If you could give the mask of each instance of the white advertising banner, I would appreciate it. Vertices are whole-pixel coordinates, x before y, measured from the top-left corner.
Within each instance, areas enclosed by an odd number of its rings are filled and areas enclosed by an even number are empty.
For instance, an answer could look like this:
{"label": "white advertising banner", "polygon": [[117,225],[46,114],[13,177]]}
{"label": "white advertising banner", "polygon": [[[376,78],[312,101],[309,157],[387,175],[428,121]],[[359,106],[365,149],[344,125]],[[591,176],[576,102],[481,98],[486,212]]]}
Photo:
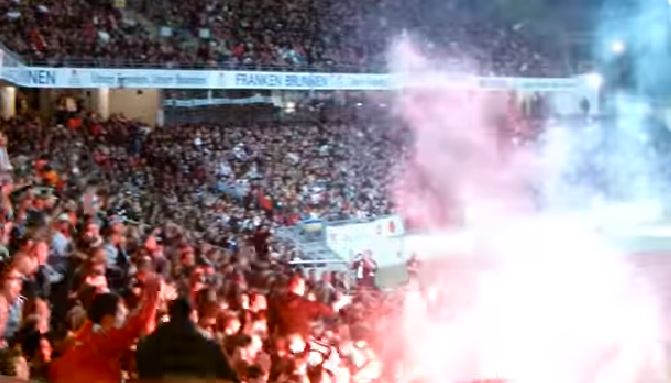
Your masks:
{"label": "white advertising banner", "polygon": [[[0,68],[0,78],[22,87],[35,88],[120,88],[143,89],[242,89],[265,90],[386,90],[425,85],[415,83],[389,73],[336,73],[212,70],[152,69],[73,68],[26,67],[21,65],[9,66],[5,60],[5,65]],[[463,86],[490,91],[540,91],[549,92],[586,91],[580,78],[570,79],[481,78],[472,76],[459,76],[457,80],[444,84],[448,86]]]}
{"label": "white advertising banner", "polygon": [[382,248],[377,252],[375,248],[387,246],[390,243],[389,238],[402,237],[405,233],[401,217],[397,215],[393,215],[370,222],[328,226],[326,228],[326,245],[341,258],[345,260],[351,260],[355,255],[367,250],[372,251],[376,260],[380,262],[375,252],[383,253]]}
{"label": "white advertising banner", "polygon": [[55,68],[16,67],[18,68],[2,68],[2,76],[20,86],[35,88],[129,88],[146,89],[150,88],[167,89],[192,89],[225,88],[224,72],[191,70],[175,70],[117,69],[109,69],[87,68],[83,69]]}

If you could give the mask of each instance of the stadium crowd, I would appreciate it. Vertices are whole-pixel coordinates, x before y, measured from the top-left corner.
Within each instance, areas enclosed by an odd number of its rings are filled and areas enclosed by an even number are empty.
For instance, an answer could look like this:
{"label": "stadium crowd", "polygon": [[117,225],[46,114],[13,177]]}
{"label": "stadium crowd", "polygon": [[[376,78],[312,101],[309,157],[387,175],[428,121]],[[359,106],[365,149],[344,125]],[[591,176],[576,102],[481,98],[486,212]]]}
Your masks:
{"label": "stadium crowd", "polygon": [[183,53],[175,49],[176,45],[169,41],[162,41],[152,38],[141,25],[123,17],[121,12],[113,6],[111,2],[74,0],[33,2],[7,1],[2,0],[0,4],[0,35],[4,44],[16,53],[41,65],[58,66],[77,62],[100,66],[122,66],[145,61],[170,63],[190,60]]}
{"label": "stadium crowd", "polygon": [[[59,124],[45,125],[36,120],[17,118],[0,124],[1,221],[0,374],[38,381],[63,382],[117,382],[121,380],[195,377],[250,382],[367,382],[392,380],[391,371],[381,369],[384,348],[375,332],[390,330],[379,321],[398,298],[352,284],[343,272],[306,270],[290,265],[296,248],[272,234],[275,228],[311,218],[337,219],[385,214],[392,208],[384,193],[385,178],[405,144],[373,125],[350,123],[243,127],[190,125],[150,129],[118,115],[103,122],[91,115],[57,115]],[[364,270],[366,287],[371,287],[375,264],[367,254],[356,262]]]}
{"label": "stadium crowd", "polygon": [[[356,260],[350,273],[299,268],[291,262],[299,255],[294,245],[274,233],[303,221],[361,219],[392,213],[393,170],[409,154],[409,134],[394,124],[345,121],[325,123],[186,124],[152,128],[117,115],[103,121],[91,114],[65,112],[59,110],[53,124],[22,117],[0,122],[0,374],[22,380],[77,383],[133,381],[180,381],[195,378],[233,382],[396,382],[403,370],[403,344],[388,334],[400,334],[394,311],[401,307],[399,295],[374,289],[375,261],[366,253]],[[145,66],[219,68],[265,68],[331,70],[384,70],[389,37],[405,33],[433,38],[422,47],[434,56],[457,58],[444,64],[478,71],[484,75],[552,76],[560,72],[557,62],[514,27],[494,22],[455,0],[427,6],[400,1],[256,0],[128,1],[124,10],[113,0],[0,0],[0,40],[19,55],[45,65]],[[159,27],[172,27],[171,35],[149,30],[148,23],[134,19],[130,8]]]}
{"label": "stadium crowd", "polygon": [[[153,224],[169,219],[190,230],[200,232],[234,226],[248,227],[261,222],[284,225],[312,218],[331,220],[359,219],[392,213],[391,201],[387,200],[390,170],[402,156],[405,146],[394,130],[378,125],[356,123],[260,125],[250,127],[201,124],[149,128],[120,116],[113,116],[109,121],[101,122],[94,118],[74,117],[55,127],[45,136],[44,127],[37,123],[9,123],[6,130],[16,136],[12,149],[23,168],[29,166],[22,161],[30,157],[21,155],[43,150],[53,154],[48,163],[60,169],[59,178],[51,187],[63,188],[74,182],[89,182],[88,187],[99,191],[115,207],[135,220]],[[209,233],[208,240],[213,243],[223,244],[218,231]],[[195,214],[209,210],[209,215]]]}
{"label": "stadium crowd", "polygon": [[[383,71],[387,62],[385,53],[391,38],[407,32],[424,40],[427,35],[432,37],[425,47],[439,57],[448,57],[449,66],[474,70],[486,75],[533,76],[550,77],[566,73],[556,52],[547,52],[542,43],[534,41],[519,30],[519,26],[498,22],[457,0],[416,4],[396,0],[374,1],[284,1],[264,0],[242,1],[202,0],[183,2],[166,1],[130,1],[126,8],[116,8],[119,2],[110,0],[22,1],[0,0],[0,39],[11,49],[24,57],[46,65],[145,66],[173,67],[180,66],[218,68],[261,68],[354,71]],[[139,23],[136,13],[155,24]]]}

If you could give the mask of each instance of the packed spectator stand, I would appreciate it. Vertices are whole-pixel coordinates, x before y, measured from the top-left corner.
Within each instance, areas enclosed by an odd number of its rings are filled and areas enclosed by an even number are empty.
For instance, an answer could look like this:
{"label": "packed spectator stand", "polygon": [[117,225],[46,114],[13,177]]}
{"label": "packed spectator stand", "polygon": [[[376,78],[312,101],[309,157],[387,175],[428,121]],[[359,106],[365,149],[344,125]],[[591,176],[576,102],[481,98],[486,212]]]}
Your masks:
{"label": "packed spectator stand", "polygon": [[[363,276],[358,286],[347,273],[296,267],[293,261],[300,256],[295,244],[278,234],[304,220],[335,221],[376,217],[393,213],[394,170],[409,156],[409,133],[391,122],[344,120],[323,122],[184,123],[152,127],[115,115],[103,121],[93,114],[65,112],[50,123],[28,116],[0,122],[0,260],[2,281],[0,299],[0,375],[46,382],[182,381],[195,377],[233,382],[380,382],[413,381],[403,372],[403,344],[389,344],[399,324],[390,313],[399,309],[402,294],[375,290],[375,262],[365,253],[350,266]],[[483,76],[498,75],[550,77],[565,73],[558,60],[510,25],[488,19],[460,1],[433,2],[431,8],[397,0],[372,1],[242,0],[145,1],[81,0],[52,1],[0,0],[0,41],[30,65],[56,67],[150,67],[384,72],[392,36],[432,37],[421,48],[443,58],[449,68],[474,70]]]}
{"label": "packed spectator stand", "polygon": [[146,1],[78,0],[33,2],[5,0],[0,2],[0,40],[28,63],[47,66],[160,67],[342,71],[350,72],[371,71],[385,71],[387,62],[386,52],[393,38],[406,34],[417,37],[434,56],[446,57],[449,67],[476,71],[483,75],[552,77],[568,74],[560,52],[547,52],[542,42],[534,41],[519,30],[520,26],[499,22],[460,1],[431,2],[421,5],[395,0],[375,1],[281,1],[263,0],[243,1],[201,0],[180,2],[168,1]]}
{"label": "packed spectator stand", "polygon": [[[220,345],[221,360],[170,371],[184,377],[195,369],[228,381],[314,381],[316,373],[323,374],[321,381],[382,381],[381,351],[376,332],[386,330],[381,319],[373,326],[372,318],[381,318],[390,306],[383,303],[397,298],[381,292],[353,287],[348,276],[335,271],[318,273],[290,265],[296,248],[273,235],[274,231],[310,217],[332,220],[387,214],[392,208],[384,188],[405,142],[394,138],[387,127],[356,123],[300,124],[251,127],[191,125],[149,128],[119,115],[102,122],[91,115],[69,115],[60,124],[46,125],[35,119],[19,118],[2,123],[4,149],[0,161],[3,172],[2,207],[3,292],[0,296],[0,323],[3,330],[2,374],[53,382],[113,381],[157,376],[156,367],[147,366],[142,347],[154,347],[150,337],[140,343],[137,360],[146,365],[137,366],[131,355],[137,337],[156,332],[158,339],[202,336],[198,348]],[[131,313],[122,328],[114,327],[118,304]],[[307,306],[303,316],[293,317],[295,304]],[[102,360],[90,357],[100,349]]]}
{"label": "packed spectator stand", "polygon": [[3,37],[2,41],[12,50],[26,59],[33,60],[47,66],[61,65],[73,61],[115,66],[131,61],[152,60],[168,62],[178,53],[165,51],[169,46],[151,38],[140,25],[128,23],[122,16],[121,12],[109,2],[98,2],[73,0],[69,1],[26,2],[4,1],[0,2],[0,30]]}

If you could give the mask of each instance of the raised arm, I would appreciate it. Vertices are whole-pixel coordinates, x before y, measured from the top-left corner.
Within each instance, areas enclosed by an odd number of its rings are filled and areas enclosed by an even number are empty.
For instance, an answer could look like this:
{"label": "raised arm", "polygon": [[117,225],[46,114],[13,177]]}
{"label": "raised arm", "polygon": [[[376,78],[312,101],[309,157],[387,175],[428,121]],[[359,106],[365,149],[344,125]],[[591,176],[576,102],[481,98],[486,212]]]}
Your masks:
{"label": "raised arm", "polygon": [[122,327],[110,331],[107,337],[109,343],[106,348],[112,353],[122,352],[130,347],[134,340],[140,336],[142,332],[150,326],[154,319],[157,308],[161,286],[161,281],[157,278],[152,278],[145,281],[145,285],[142,299],[138,310],[130,316]]}

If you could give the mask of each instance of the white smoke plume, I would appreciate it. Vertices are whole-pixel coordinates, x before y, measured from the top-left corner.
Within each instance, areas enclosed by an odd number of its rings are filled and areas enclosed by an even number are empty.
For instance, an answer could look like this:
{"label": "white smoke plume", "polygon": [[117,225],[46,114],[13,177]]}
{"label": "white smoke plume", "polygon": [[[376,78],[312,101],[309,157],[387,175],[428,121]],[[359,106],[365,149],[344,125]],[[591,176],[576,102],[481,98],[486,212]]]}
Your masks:
{"label": "white smoke plume", "polygon": [[[407,296],[402,341],[406,354],[401,382],[461,382],[482,379],[502,379],[518,383],[655,383],[668,381],[659,307],[656,294],[623,254],[607,244],[593,229],[593,203],[608,198],[593,181],[573,176],[584,163],[607,166],[601,156],[600,133],[588,129],[578,133],[552,128],[539,147],[519,148],[505,158],[501,156],[495,131],[487,119],[486,95],[469,86],[468,75],[447,73],[434,61],[414,49],[410,39],[404,39],[392,51],[393,67],[406,86],[398,95],[396,110],[415,135],[414,157],[399,180],[396,199],[402,215],[421,220],[425,228],[447,243],[451,227],[458,226],[471,233],[475,243],[469,254],[456,255],[443,248],[418,248],[416,252],[440,253],[445,261],[436,264],[438,278],[427,281],[427,289],[438,293],[442,314],[437,316],[426,310],[426,298],[413,293]],[[623,195],[636,196],[649,189],[644,169],[628,165],[630,185],[616,184],[634,191]],[[605,174],[620,181],[619,173],[603,169],[586,174]]]}

